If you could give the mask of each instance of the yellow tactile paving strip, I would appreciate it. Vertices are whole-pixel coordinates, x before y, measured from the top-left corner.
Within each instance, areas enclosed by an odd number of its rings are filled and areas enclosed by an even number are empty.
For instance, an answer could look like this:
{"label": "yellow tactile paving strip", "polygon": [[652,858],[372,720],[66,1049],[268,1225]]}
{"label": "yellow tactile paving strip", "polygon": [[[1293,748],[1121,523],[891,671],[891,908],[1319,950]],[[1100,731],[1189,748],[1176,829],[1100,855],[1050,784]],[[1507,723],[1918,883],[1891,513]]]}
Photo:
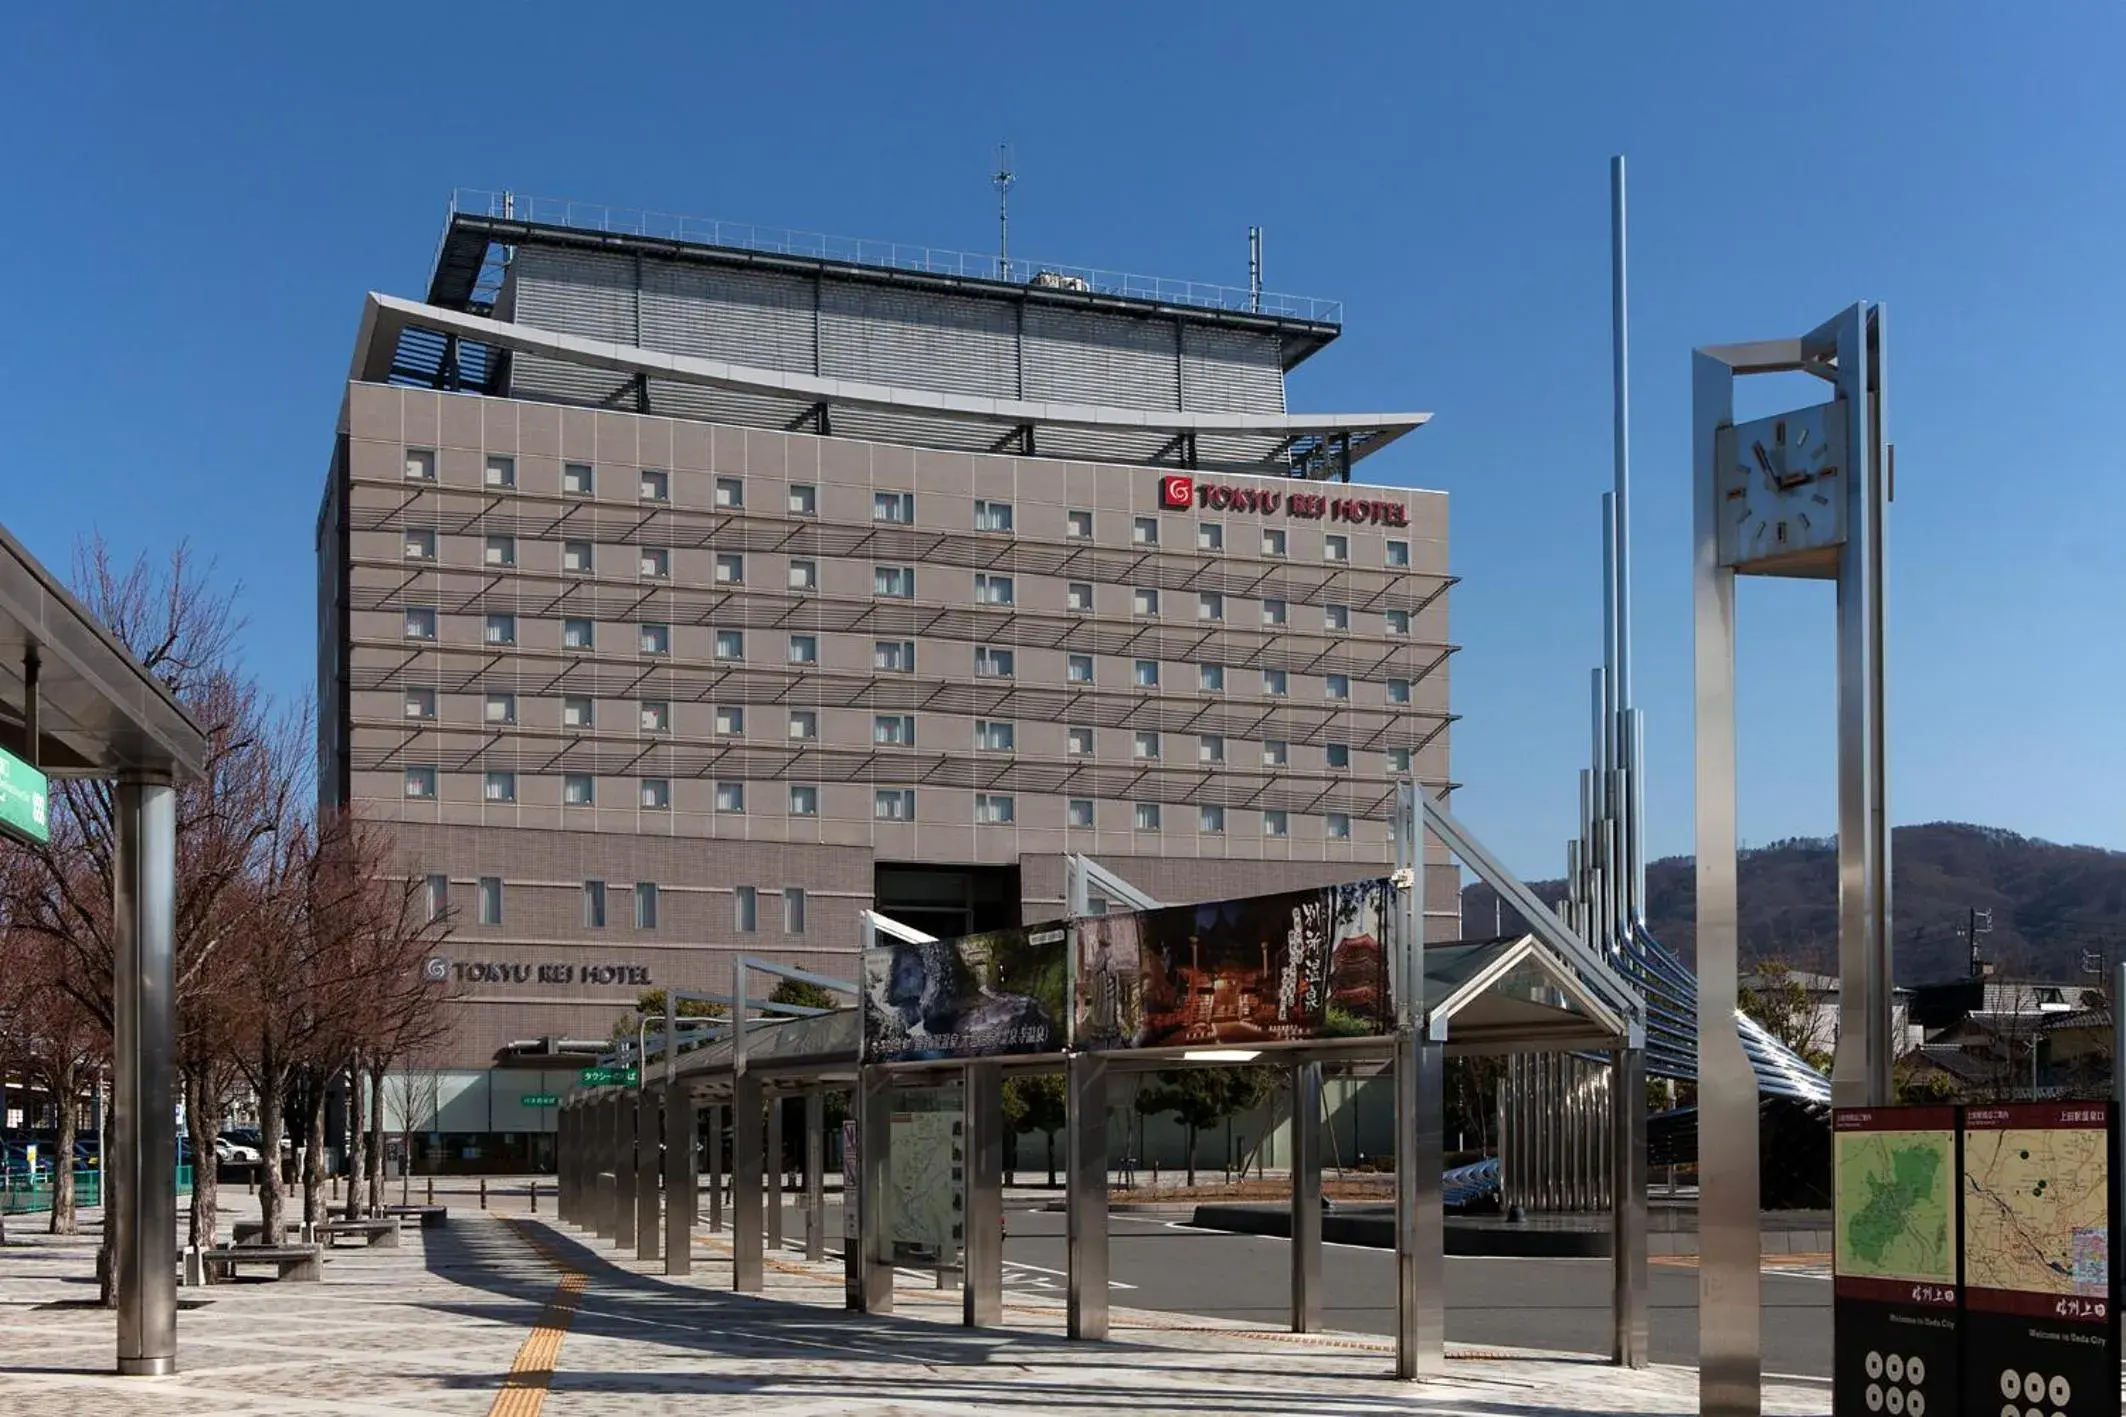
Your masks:
{"label": "yellow tactile paving strip", "polygon": [[572,1267],[563,1255],[546,1243],[547,1231],[511,1220],[510,1225],[564,1275],[534,1327],[517,1352],[502,1387],[489,1410],[489,1417],[537,1417],[543,1407],[565,1338],[587,1284],[586,1276]]}

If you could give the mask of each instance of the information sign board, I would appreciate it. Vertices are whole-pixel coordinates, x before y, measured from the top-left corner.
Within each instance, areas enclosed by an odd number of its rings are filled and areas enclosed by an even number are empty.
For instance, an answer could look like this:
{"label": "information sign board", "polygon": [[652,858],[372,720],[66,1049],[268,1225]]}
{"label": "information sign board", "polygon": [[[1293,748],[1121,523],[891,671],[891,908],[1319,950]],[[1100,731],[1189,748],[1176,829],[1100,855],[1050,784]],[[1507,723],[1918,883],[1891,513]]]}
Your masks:
{"label": "information sign board", "polygon": [[580,1083],[586,1087],[613,1086],[636,1086],[639,1081],[639,1069],[634,1065],[620,1067],[587,1067],[580,1072]]}
{"label": "information sign board", "polygon": [[1836,1417],[1952,1417],[1959,1392],[1959,1346],[1956,1110],[1952,1107],[1837,1108],[1833,1121],[1834,1276],[1833,1411]]}
{"label": "information sign board", "polygon": [[21,758],[0,748],[0,833],[34,844],[44,844],[49,842],[48,804],[49,786],[47,777]]}
{"label": "information sign board", "polygon": [[520,1101],[522,1106],[531,1107],[552,1107],[558,1105],[559,1100],[557,1094],[543,1093],[521,1095]]}

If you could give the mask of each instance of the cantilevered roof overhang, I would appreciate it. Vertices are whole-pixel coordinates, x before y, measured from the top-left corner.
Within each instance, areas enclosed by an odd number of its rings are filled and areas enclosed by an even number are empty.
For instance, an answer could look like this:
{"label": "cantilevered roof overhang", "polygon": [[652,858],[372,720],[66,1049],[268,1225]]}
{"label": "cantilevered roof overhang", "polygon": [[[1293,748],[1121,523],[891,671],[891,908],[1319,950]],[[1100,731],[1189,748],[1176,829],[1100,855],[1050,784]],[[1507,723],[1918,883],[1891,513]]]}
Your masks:
{"label": "cantilevered roof overhang", "polygon": [[[196,778],[205,772],[205,737],[171,693],[34,558],[0,526],[0,747],[31,761],[47,775],[65,778],[104,778],[136,775]],[[36,665],[35,744],[28,742],[30,660]]]}

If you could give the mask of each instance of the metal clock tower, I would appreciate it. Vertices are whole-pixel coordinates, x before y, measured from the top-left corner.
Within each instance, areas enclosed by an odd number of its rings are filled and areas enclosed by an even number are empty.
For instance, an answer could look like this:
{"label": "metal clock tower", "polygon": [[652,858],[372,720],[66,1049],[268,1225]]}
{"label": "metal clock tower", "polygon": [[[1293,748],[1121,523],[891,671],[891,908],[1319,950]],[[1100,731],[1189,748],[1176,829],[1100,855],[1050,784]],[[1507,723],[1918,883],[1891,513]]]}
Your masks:
{"label": "metal clock tower", "polygon": [[[1884,647],[1884,540],[1892,470],[1886,438],[1886,312],[1881,304],[1861,301],[1802,337],[1698,349],[1693,364],[1693,427],[1697,941],[1701,1199],[1701,1411],[1753,1415],[1761,1410],[1761,1326],[1757,1080],[1744,1055],[1735,1021],[1739,972],[1736,887],[1735,579],[1740,574],[1834,580],[1837,587],[1837,713],[1840,1023],[1833,1075],[1833,1101],[1847,1107],[1891,1102],[1890,859],[1886,807]],[[1733,394],[1737,376],[1795,371],[1815,374],[1835,390],[1828,402],[1736,425]]]}

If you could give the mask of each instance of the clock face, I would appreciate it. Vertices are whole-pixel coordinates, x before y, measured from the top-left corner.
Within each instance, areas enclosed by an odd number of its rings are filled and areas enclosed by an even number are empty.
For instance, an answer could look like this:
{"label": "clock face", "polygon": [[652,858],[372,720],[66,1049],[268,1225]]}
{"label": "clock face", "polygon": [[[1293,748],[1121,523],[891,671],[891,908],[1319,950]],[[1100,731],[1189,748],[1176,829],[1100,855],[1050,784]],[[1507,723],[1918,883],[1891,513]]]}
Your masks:
{"label": "clock face", "polygon": [[1717,510],[1720,564],[1742,570],[1804,576],[1835,574],[1836,548],[1845,542],[1847,486],[1851,475],[1845,455],[1845,420],[1843,403],[1834,401],[1720,430],[1717,454]]}

